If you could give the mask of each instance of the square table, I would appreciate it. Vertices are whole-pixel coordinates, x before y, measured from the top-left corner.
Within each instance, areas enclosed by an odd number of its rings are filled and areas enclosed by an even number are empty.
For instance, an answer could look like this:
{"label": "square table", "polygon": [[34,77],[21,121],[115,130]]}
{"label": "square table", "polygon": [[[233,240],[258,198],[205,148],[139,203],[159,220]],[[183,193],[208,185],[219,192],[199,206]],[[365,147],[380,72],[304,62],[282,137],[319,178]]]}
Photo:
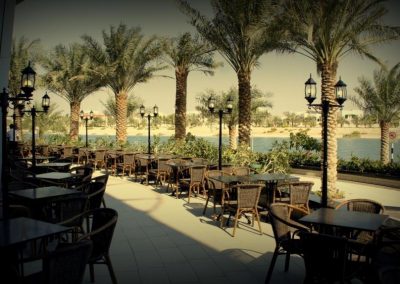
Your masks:
{"label": "square table", "polygon": [[60,181],[67,180],[76,176],[76,174],[74,174],[67,172],[51,172],[47,173],[37,174],[36,177],[38,179],[46,179]]}
{"label": "square table", "polygon": [[303,217],[299,219],[299,221],[310,224],[315,225],[326,227],[338,227],[346,229],[367,231],[370,232],[376,232],[383,225],[385,221],[389,216],[387,215],[364,212],[341,210],[337,210],[330,208],[321,208],[314,211],[310,214]]}
{"label": "square table", "polygon": [[71,230],[71,228],[57,224],[53,224],[25,217],[19,217],[10,219],[0,220],[0,263],[1,267],[0,269],[3,279],[7,274],[14,276],[12,271],[17,270],[18,265],[20,269],[19,273],[23,274],[22,252],[26,244],[33,241],[44,240],[45,244],[48,237],[58,237],[62,234]]}
{"label": "square table", "polygon": [[49,162],[47,163],[42,163],[36,164],[36,167],[43,168],[51,168],[59,172],[68,172],[70,167],[72,163],[70,162]]}
{"label": "square table", "polygon": [[47,187],[42,187],[11,191],[10,190],[9,195],[17,198],[21,203],[25,205],[30,209],[32,214],[34,218],[41,219],[43,218],[42,208],[47,204],[55,200],[71,195],[82,194],[82,192],[72,189],[68,189],[63,187],[55,186],[49,186]]}

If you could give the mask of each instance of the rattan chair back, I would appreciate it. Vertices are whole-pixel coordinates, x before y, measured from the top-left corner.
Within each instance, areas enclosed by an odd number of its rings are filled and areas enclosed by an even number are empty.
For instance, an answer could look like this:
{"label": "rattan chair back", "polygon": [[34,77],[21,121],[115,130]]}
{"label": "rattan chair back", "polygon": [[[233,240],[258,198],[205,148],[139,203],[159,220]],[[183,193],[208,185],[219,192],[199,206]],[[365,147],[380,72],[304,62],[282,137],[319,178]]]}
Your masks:
{"label": "rattan chair back", "polygon": [[336,210],[345,207],[348,211],[369,212],[367,213],[383,214],[385,210],[384,206],[378,202],[373,200],[367,199],[351,199],[343,202],[336,206]]}
{"label": "rattan chair back", "polygon": [[232,173],[234,174],[232,175],[240,176],[244,176],[249,175],[251,171],[249,167],[234,167]]}

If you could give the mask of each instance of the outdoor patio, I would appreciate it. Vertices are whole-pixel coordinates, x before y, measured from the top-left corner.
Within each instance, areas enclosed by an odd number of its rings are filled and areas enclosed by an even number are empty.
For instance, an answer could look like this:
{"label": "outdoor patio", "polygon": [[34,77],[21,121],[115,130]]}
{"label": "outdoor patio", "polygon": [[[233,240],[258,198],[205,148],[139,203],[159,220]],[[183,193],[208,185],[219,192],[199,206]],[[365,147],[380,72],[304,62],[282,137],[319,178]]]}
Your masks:
{"label": "outdoor patio", "polygon": [[[126,178],[110,176],[105,196],[107,206],[118,211],[119,217],[110,252],[113,265],[119,283],[259,283],[263,283],[275,247],[275,243],[270,225],[264,221],[262,225],[263,234],[259,235],[257,230],[242,223],[236,233],[235,237],[231,236],[233,228],[221,229],[218,222],[211,219],[212,207],[208,209],[206,216],[201,215],[205,201],[203,197],[192,198],[189,205],[185,196],[178,200],[163,189],[155,189],[153,185],[146,186]],[[388,188],[338,181],[338,187],[349,194],[347,198],[365,197],[373,199],[389,206],[399,206],[400,191]],[[289,272],[284,273],[284,256],[280,256],[275,267],[271,283],[302,283],[304,276],[304,265],[301,257],[291,256]],[[95,265],[95,283],[110,283],[109,274],[105,265]],[[314,188],[320,188],[320,178],[300,176],[301,180],[311,180],[315,182]],[[90,283],[88,273],[86,273],[84,283]],[[388,210],[387,214],[399,213]]]}

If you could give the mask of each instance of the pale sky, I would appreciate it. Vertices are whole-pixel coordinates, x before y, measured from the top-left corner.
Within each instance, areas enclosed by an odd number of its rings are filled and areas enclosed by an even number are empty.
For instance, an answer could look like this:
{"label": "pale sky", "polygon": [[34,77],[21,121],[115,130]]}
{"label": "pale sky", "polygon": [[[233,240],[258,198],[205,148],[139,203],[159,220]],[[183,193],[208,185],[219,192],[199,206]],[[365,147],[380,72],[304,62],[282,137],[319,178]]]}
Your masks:
{"label": "pale sky", "polygon": [[[23,36],[32,39],[40,38],[42,45],[46,50],[60,43],[67,45],[81,41],[81,35],[86,34],[93,36],[102,42],[101,33],[104,29],[108,33],[111,25],[116,26],[123,23],[130,27],[141,27],[144,34],[175,37],[187,31],[194,32],[194,28],[187,22],[187,17],[180,12],[173,0],[67,0],[26,0],[16,7],[14,27],[14,39]],[[261,57],[259,67],[252,73],[252,84],[264,92],[271,92],[273,95],[271,99],[273,105],[272,114],[281,114],[286,111],[295,112],[303,112],[307,109],[304,97],[304,83],[311,73],[320,88],[320,79],[317,75],[315,63],[309,59],[299,54],[281,54],[269,53]],[[224,67],[216,69],[214,76],[206,76],[199,72],[192,72],[188,79],[188,111],[195,111],[195,97],[209,88],[218,92],[228,90],[231,86],[237,87],[237,77],[233,70],[218,54],[217,59],[223,63]],[[133,89],[133,93],[143,99],[146,107],[151,107],[156,103],[159,107],[160,113],[168,114],[174,112],[175,98],[175,80],[160,77],[156,77],[145,83],[139,84]],[[349,95],[355,95],[353,90],[358,84],[358,79],[361,75],[371,79],[373,70],[380,68],[377,64],[354,55],[348,55],[339,63],[338,74],[347,85]],[[400,40],[374,48],[377,56],[391,67],[400,61]],[[102,112],[104,108],[100,102],[107,100],[107,94],[113,95],[111,91],[107,89],[89,96],[82,103],[81,108],[86,111]],[[385,24],[400,26],[400,0],[389,0],[387,3],[389,12],[385,19]],[[69,104],[50,92],[51,100],[58,105],[60,110],[69,112]],[[192,5],[205,12],[209,11],[208,0],[191,0]],[[175,76],[172,68],[158,74],[163,75]],[[351,102],[345,102],[345,109],[350,110],[355,108]],[[40,98],[45,90],[38,90],[34,93],[36,98]]]}

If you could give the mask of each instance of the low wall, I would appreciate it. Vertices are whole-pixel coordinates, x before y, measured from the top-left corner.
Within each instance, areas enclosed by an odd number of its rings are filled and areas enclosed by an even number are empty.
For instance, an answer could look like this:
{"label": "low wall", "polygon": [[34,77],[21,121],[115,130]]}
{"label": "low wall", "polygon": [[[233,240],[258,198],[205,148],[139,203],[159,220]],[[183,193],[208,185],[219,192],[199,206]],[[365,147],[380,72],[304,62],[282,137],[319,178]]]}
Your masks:
{"label": "low wall", "polygon": [[[362,183],[372,184],[389,187],[393,188],[398,189],[400,190],[400,179],[389,179],[367,176],[350,174],[338,173],[338,179],[340,180],[344,180]],[[291,173],[295,174],[313,176],[320,177],[322,172],[314,170],[306,169],[292,168]]]}

